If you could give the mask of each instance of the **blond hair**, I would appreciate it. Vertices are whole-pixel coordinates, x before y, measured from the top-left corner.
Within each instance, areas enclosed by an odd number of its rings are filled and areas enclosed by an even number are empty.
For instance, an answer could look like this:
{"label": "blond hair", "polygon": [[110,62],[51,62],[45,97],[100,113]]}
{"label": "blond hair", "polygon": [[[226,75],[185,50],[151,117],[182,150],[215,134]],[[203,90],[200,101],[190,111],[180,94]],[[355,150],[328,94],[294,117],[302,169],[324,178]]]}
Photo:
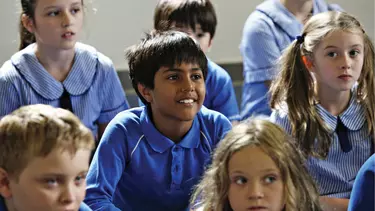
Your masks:
{"label": "blond hair", "polygon": [[205,211],[228,211],[232,210],[229,203],[228,196],[230,181],[228,170],[228,164],[233,154],[248,146],[253,146],[260,147],[267,155],[271,157],[279,169],[285,186],[285,194],[286,200],[285,211],[320,211],[319,197],[315,186],[304,164],[305,160],[302,154],[289,138],[282,128],[266,120],[259,118],[250,119],[248,123],[242,123],[234,127],[220,143],[214,153],[212,164],[206,172],[201,182],[197,186],[191,201],[193,207],[198,200],[198,206],[203,206]]}
{"label": "blond hair", "polygon": [[47,105],[38,104],[21,107],[10,114],[4,117],[0,121],[0,168],[3,168],[11,176],[17,179],[32,158],[37,157],[46,157],[53,149],[60,148],[63,150],[68,150],[73,156],[78,149],[86,148],[92,150],[95,144],[92,132],[82,124],[78,118],[69,111]]}
{"label": "blond hair", "polygon": [[374,46],[358,20],[347,13],[343,12],[332,11],[315,15],[305,25],[302,33],[303,41],[296,40],[292,42],[283,54],[280,60],[280,74],[272,84],[270,90],[271,94],[271,98],[270,102],[271,108],[278,109],[285,101],[288,109],[288,117],[291,123],[293,137],[297,139],[299,145],[306,155],[323,158],[327,157],[332,140],[329,129],[326,124],[315,109],[314,90],[314,80],[302,60],[302,56],[306,56],[312,61],[314,51],[323,39],[335,31],[343,31],[362,34],[364,41],[364,63],[359,79],[356,93],[357,101],[364,107],[369,134],[373,136],[375,135],[374,123],[375,119],[375,82],[374,69],[375,65]]}

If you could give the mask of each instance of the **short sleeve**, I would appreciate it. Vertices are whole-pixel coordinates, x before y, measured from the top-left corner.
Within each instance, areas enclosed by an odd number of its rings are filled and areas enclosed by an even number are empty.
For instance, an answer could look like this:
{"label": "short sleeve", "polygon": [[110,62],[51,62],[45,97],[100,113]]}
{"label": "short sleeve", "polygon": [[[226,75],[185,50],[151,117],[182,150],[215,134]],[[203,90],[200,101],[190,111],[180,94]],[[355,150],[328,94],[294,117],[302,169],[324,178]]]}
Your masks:
{"label": "short sleeve", "polygon": [[244,84],[248,83],[261,82],[271,80],[275,77],[276,73],[275,70],[275,66],[277,61],[281,55],[281,51],[278,46],[276,40],[271,31],[268,25],[262,20],[254,20],[249,18],[245,24],[241,43],[240,48],[243,59],[244,77]]}
{"label": "short sleeve", "polygon": [[126,99],[126,96],[118,76],[112,64],[107,66],[104,66],[106,74],[101,87],[103,95],[102,96],[102,103],[103,103],[101,112],[98,121],[100,123],[107,123],[111,121],[118,113],[129,108],[129,105]]}

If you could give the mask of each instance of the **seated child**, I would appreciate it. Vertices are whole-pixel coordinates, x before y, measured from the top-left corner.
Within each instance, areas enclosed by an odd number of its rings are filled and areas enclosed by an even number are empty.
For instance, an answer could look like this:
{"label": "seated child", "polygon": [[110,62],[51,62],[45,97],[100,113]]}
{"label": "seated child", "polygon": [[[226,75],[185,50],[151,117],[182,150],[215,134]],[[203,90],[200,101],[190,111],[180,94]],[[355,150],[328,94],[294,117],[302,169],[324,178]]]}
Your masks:
{"label": "seated child", "polygon": [[[157,30],[167,30],[172,28],[186,33],[198,42],[199,42],[201,49],[206,53],[211,46],[215,34],[217,22],[216,14],[213,6],[210,0],[159,0],[154,13],[154,28]],[[207,75],[205,80],[206,88],[206,96],[203,105],[208,108],[219,112],[225,115],[230,121],[235,122],[240,120],[238,106],[234,89],[230,75],[225,70],[215,63],[208,59],[207,67],[208,65]]]}
{"label": "seated child", "polygon": [[280,60],[280,76],[273,81],[271,87],[271,106],[274,110],[270,120],[282,126],[286,132],[296,139],[298,145],[308,158],[307,165],[309,172],[317,184],[321,198],[321,203],[325,210],[347,211],[350,196],[354,180],[359,170],[366,160],[371,156],[375,138],[375,81],[374,70],[375,62],[374,46],[358,20],[349,13],[331,11],[315,15],[308,20],[301,33],[284,52]]}
{"label": "seated child", "polygon": [[69,111],[47,105],[36,104],[22,107],[3,117],[0,122],[0,211],[33,211],[76,210],[85,211],[91,210],[88,206],[82,203],[85,196],[85,192],[86,184],[85,179],[89,166],[89,160],[91,152],[94,147],[94,139],[91,131],[82,124],[79,119]]}
{"label": "seated child", "polygon": [[184,33],[175,31],[152,32],[140,43],[127,51],[131,81],[133,86],[139,97],[146,106],[131,109],[120,113],[109,124],[94,156],[88,175],[87,195],[85,201],[94,210],[133,210],[137,211],[150,210],[156,211],[175,210],[184,210],[188,208],[191,190],[203,173],[206,165],[210,160],[210,154],[216,145],[231,128],[231,124],[225,116],[202,106],[205,96],[205,80],[207,73],[207,59],[197,43]]}
{"label": "seated child", "polygon": [[194,193],[192,199],[193,210],[216,211],[264,210],[281,211],[320,211],[319,196],[313,182],[304,165],[304,159],[301,153],[285,133],[282,128],[264,119],[258,117],[235,126],[231,132],[220,142],[214,153],[212,164],[206,172]]}
{"label": "seated child", "polygon": [[351,194],[348,211],[367,211],[365,210],[371,211],[375,210],[375,154],[373,154],[364,164],[359,171],[354,182],[353,188]]}

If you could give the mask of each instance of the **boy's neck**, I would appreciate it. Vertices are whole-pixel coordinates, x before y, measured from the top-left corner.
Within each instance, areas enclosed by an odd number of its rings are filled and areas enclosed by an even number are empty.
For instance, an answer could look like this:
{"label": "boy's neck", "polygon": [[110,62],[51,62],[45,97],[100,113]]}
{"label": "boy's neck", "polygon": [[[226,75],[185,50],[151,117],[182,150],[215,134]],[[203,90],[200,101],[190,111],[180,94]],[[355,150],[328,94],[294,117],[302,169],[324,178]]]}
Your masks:
{"label": "boy's neck", "polygon": [[74,62],[74,59],[75,53],[74,49],[66,50],[60,50],[48,48],[43,48],[42,46],[38,45],[35,49],[35,54],[38,60],[47,71],[57,80],[63,82],[68,75]]}
{"label": "boy's neck", "polygon": [[10,200],[12,199],[4,199],[3,197],[5,207],[6,209],[6,211],[15,211],[15,209],[12,202]]}
{"label": "boy's neck", "polygon": [[331,114],[335,116],[337,116],[344,112],[347,108],[348,108],[351,96],[351,90],[338,92],[337,91],[333,91],[329,89],[325,89],[321,88],[318,87],[316,91],[319,99],[318,99],[322,107],[326,110]]}
{"label": "boy's neck", "polygon": [[151,112],[152,114],[152,122],[153,122],[156,129],[162,134],[166,137],[170,139],[175,143],[179,143],[182,139],[187,133],[190,129],[192,125],[193,121],[182,121],[177,119],[169,118],[161,118],[154,113],[156,112]]}
{"label": "boy's neck", "polygon": [[313,0],[280,0],[280,1],[296,18],[298,20],[302,23],[304,24],[311,15],[313,8]]}

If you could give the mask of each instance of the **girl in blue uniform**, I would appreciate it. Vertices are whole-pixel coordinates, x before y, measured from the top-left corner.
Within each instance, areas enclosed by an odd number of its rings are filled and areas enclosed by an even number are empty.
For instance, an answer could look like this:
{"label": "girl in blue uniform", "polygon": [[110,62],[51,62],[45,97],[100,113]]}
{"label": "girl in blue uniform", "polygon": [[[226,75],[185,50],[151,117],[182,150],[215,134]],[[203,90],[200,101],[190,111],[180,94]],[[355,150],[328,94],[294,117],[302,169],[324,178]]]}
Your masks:
{"label": "girl in blue uniform", "polygon": [[0,70],[0,100],[3,104],[0,108],[0,117],[1,117],[24,105],[35,104],[46,104],[70,110],[81,119],[86,126],[91,129],[94,135],[100,137],[109,121],[119,112],[128,108],[128,104],[122,86],[110,59],[100,53],[93,47],[77,42],[83,23],[83,0],[21,0],[22,10],[20,29],[20,51],[13,55],[10,60],[5,62]]}
{"label": "girl in blue uniform", "polygon": [[280,75],[271,86],[271,107],[275,109],[271,116],[272,120],[280,125],[295,138],[308,158],[307,165],[310,173],[318,184],[322,203],[325,210],[347,210],[354,179],[363,163],[370,157],[374,143],[375,125],[375,101],[374,46],[358,21],[349,14],[341,12],[327,12],[313,16],[306,24],[301,35],[287,48],[281,59],[281,70]]}

